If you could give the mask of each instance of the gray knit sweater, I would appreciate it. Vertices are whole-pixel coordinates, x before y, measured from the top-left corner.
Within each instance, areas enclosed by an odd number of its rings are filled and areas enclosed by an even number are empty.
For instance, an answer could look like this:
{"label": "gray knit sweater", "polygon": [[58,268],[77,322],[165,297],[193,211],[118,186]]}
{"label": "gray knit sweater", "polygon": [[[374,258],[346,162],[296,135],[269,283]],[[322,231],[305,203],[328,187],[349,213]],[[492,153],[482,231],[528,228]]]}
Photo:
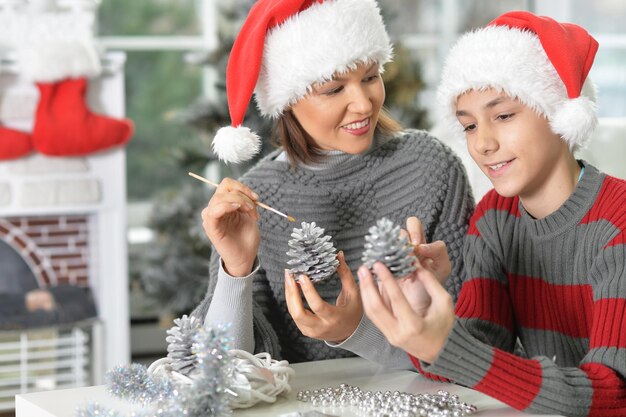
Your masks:
{"label": "gray knit sweater", "polygon": [[[454,271],[446,285],[455,299],[460,289],[463,266],[461,252],[469,218],[473,209],[473,197],[462,164],[452,151],[436,139],[421,131],[408,130],[357,157],[348,159],[333,169],[290,168],[287,162],[275,160],[280,151],[269,154],[240,179],[255,191],[263,202],[302,221],[314,221],[331,236],[336,247],[344,252],[346,261],[356,277],[368,228],[383,216],[398,224],[403,224],[408,216],[416,216],[422,220],[428,241],[442,240],[447,244]],[[217,287],[219,295],[233,300],[232,310],[245,310],[241,304],[251,292],[252,317],[239,317],[238,323],[232,323],[235,334],[245,334],[252,325],[254,336],[253,346],[255,352],[268,352],[274,357],[296,362],[346,357],[362,354],[361,348],[374,353],[369,359],[376,360],[376,350],[387,355],[393,349],[365,317],[349,343],[341,344],[338,348],[302,335],[287,310],[284,289],[284,271],[287,260],[288,241],[294,225],[271,213],[262,210],[259,225],[262,237],[258,257],[259,267],[247,278],[238,279],[225,276],[216,253],[211,258],[207,296],[191,314],[204,321]],[[336,278],[315,286],[323,299],[333,305],[341,288],[340,281]],[[376,339],[376,346],[362,346]],[[376,331],[380,337],[364,334]]]}

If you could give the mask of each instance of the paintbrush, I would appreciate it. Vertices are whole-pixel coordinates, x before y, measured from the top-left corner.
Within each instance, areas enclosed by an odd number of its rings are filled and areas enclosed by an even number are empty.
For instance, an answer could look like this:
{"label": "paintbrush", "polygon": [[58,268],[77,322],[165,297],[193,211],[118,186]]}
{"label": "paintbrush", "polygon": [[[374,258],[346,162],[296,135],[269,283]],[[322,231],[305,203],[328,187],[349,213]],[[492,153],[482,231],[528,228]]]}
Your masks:
{"label": "paintbrush", "polygon": [[[296,219],[293,217],[283,213],[275,209],[268,205],[258,201],[252,200],[255,204],[265,209],[273,212],[285,218],[291,222],[296,222]],[[211,181],[201,176],[191,172],[187,172],[190,176],[195,178],[216,188],[218,187],[218,184]]]}

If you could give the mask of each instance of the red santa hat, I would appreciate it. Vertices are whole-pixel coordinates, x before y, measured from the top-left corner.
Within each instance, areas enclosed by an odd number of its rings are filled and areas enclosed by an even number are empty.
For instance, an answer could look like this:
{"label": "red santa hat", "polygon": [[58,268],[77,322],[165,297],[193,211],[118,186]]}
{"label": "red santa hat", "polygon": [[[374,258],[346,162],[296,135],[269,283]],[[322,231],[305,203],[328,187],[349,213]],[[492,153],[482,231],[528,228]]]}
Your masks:
{"label": "red santa hat", "polygon": [[453,46],[446,60],[438,93],[438,100],[445,112],[445,118],[457,133],[462,136],[462,129],[455,116],[457,97],[470,90],[497,89],[519,100],[547,118],[553,132],[559,134],[572,151],[585,146],[597,123],[595,87],[587,77],[599,44],[586,30],[574,24],[560,23],[550,18],[523,11],[515,11],[501,15],[485,27],[466,34]]}
{"label": "red santa hat", "polygon": [[237,163],[251,159],[260,150],[260,139],[255,133],[242,126],[246,110],[254,93],[258,109],[263,116],[276,119],[289,107],[310,92],[313,84],[330,80],[335,73],[343,73],[355,68],[357,64],[376,62],[380,64],[381,72],[384,64],[391,60],[392,48],[376,0],[258,0],[252,8],[232,48],[226,72],[226,84],[231,126],[221,128],[213,140],[213,150],[223,161]]}

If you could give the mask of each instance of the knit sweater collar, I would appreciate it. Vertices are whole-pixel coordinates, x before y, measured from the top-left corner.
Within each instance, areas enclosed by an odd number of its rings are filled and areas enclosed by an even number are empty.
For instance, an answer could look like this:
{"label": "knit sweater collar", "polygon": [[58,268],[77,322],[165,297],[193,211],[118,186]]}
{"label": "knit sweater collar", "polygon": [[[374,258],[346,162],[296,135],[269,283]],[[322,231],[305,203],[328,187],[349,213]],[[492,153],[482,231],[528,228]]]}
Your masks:
{"label": "knit sweater collar", "polygon": [[523,224],[527,227],[531,234],[540,237],[552,237],[578,224],[581,220],[592,207],[601,188],[605,175],[600,172],[594,167],[586,162],[581,160],[580,162],[585,168],[584,174],[571,195],[561,206],[558,210],[541,219],[535,219],[527,212],[519,200],[518,204],[520,215]]}

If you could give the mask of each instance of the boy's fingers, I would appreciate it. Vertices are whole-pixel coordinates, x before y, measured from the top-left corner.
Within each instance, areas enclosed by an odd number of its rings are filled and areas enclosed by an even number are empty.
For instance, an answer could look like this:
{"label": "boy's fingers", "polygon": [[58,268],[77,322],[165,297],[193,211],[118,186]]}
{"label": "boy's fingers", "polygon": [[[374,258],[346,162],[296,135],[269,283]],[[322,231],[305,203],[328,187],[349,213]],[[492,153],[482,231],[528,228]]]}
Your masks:
{"label": "boy's fingers", "polygon": [[407,230],[409,234],[411,243],[414,245],[418,245],[426,242],[425,236],[422,223],[417,217],[412,216],[407,219],[406,224]]}
{"label": "boy's fingers", "polygon": [[432,301],[432,305],[439,308],[443,307],[447,308],[451,300],[451,298],[449,294],[437,279],[429,270],[421,269],[417,275],[418,279],[422,282],[426,291],[430,296]]}
{"label": "boy's fingers", "polygon": [[394,332],[397,325],[397,320],[384,304],[380,296],[380,294],[371,273],[367,267],[361,266],[358,271],[360,289],[363,302],[364,311],[371,321],[385,334]]}
{"label": "boy's fingers", "polygon": [[391,302],[387,293],[386,294],[385,288],[382,282],[379,279],[378,284],[378,288],[381,298],[383,302],[388,308],[391,306]]}
{"label": "boy's fingers", "polygon": [[403,293],[396,280],[396,279],[388,269],[381,262],[376,262],[373,268],[380,280],[384,288],[384,291],[389,300],[389,304],[395,316],[399,319],[409,318],[414,312]]}
{"label": "boy's fingers", "polygon": [[435,259],[441,256],[446,250],[446,246],[443,241],[439,240],[428,244],[421,244],[417,246],[417,250],[420,255],[425,257],[429,257]]}

